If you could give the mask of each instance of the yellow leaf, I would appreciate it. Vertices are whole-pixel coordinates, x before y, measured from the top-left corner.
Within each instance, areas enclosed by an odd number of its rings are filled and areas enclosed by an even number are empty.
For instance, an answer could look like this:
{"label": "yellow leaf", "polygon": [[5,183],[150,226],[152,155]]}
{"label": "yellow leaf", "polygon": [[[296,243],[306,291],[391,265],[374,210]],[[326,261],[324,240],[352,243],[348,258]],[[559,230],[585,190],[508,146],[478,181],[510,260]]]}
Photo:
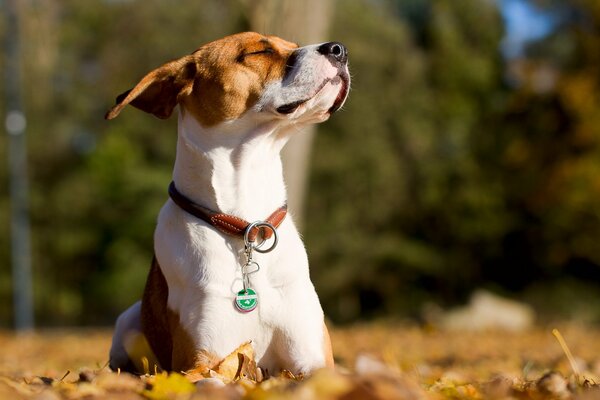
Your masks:
{"label": "yellow leaf", "polygon": [[125,334],[124,345],[130,360],[133,362],[137,371],[142,371],[147,374],[153,373],[157,370],[161,370],[158,361],[151,348],[144,334],[134,332],[129,332]]}
{"label": "yellow leaf", "polygon": [[189,395],[195,391],[195,387],[187,378],[180,374],[176,373],[167,374],[162,372],[154,377],[151,390],[144,390],[143,395],[148,398],[155,400],[179,398]]}
{"label": "yellow leaf", "polygon": [[304,384],[298,387],[299,398],[330,399],[335,399],[340,398],[351,390],[352,386],[351,380],[347,377],[330,369],[325,368],[315,372]]}

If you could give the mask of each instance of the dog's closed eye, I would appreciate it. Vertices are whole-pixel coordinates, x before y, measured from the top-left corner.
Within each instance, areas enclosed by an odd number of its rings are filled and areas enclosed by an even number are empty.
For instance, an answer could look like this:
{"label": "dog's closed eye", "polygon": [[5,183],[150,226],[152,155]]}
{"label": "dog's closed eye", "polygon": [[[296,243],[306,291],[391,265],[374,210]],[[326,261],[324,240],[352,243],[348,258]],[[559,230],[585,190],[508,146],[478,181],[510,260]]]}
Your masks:
{"label": "dog's closed eye", "polygon": [[256,51],[249,53],[245,54],[247,55],[251,55],[266,54],[274,54],[274,50],[271,48],[264,48],[266,49]]}
{"label": "dog's closed eye", "polygon": [[271,48],[266,48],[264,49],[247,53],[243,53],[238,56],[237,59],[238,62],[243,62],[245,58],[249,56],[262,55],[271,55],[275,53],[275,51]]}

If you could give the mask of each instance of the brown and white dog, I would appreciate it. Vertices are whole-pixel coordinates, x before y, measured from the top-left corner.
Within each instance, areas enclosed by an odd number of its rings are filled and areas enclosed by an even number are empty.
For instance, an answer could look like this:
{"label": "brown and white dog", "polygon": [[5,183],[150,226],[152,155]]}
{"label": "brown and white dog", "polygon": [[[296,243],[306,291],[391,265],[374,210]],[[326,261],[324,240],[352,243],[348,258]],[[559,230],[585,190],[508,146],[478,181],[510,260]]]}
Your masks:
{"label": "brown and white dog", "polygon": [[[111,369],[133,370],[131,350],[127,343],[133,332],[143,333],[161,368],[166,370],[187,371],[201,368],[208,354],[218,359],[226,356],[244,342],[252,341],[257,364],[270,372],[286,369],[296,373],[308,373],[322,367],[333,366],[331,346],[321,306],[310,278],[306,252],[292,219],[285,216],[286,191],[282,173],[280,150],[301,125],[322,122],[342,106],[348,94],[350,81],[347,65],[347,50],[341,43],[331,42],[301,47],[277,37],[248,32],[234,35],[206,44],[193,53],[159,67],[148,74],[131,90],[119,96],[116,104],[106,115],[107,119],[115,118],[128,103],[160,118],[168,118],[179,104],[177,149],[171,196],[160,212],[154,238],[155,259],[150,271],[142,299],[118,317],[110,355]],[[242,273],[246,257],[243,233],[248,221],[262,221],[270,215],[267,221],[277,225],[278,244],[271,253],[253,255],[261,270],[250,274],[249,284],[258,295],[259,305],[252,312],[242,312],[233,305],[243,286]],[[200,208],[208,219],[193,213]]]}

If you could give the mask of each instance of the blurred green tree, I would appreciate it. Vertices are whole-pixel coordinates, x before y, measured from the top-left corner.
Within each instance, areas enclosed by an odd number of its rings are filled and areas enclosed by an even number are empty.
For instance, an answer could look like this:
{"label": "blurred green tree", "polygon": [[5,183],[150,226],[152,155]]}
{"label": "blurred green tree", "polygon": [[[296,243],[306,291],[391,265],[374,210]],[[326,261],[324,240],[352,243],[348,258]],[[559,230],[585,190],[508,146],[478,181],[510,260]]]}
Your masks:
{"label": "blurred green tree", "polygon": [[[30,134],[30,157],[32,180],[32,211],[36,310],[39,323],[45,325],[106,323],[141,295],[152,253],[152,235],[157,213],[165,199],[174,156],[175,120],[163,122],[137,111],[109,124],[102,117],[116,95],[130,88],[150,69],[193,50],[203,43],[244,28],[240,9],[235,1],[211,2],[183,1],[175,7],[171,3],[159,1],[134,1],[112,2],[97,0],[82,2],[68,0],[63,2],[43,1],[23,4],[26,43],[25,70]],[[10,305],[9,273],[3,269],[0,274],[0,304]],[[2,307],[0,311],[0,323],[9,324],[11,308]],[[3,244],[1,251],[3,265],[7,265],[7,250]],[[4,169],[0,177],[5,188],[6,179]],[[6,243],[7,231],[1,231]],[[7,202],[3,192],[2,205]],[[7,217],[2,212],[0,221]]]}
{"label": "blurred green tree", "polygon": [[[578,0],[567,3],[550,1],[546,5],[561,13],[562,22],[552,35],[528,46],[524,58],[512,61],[509,70],[511,81],[518,85],[512,92],[504,108],[489,121],[497,127],[497,134],[484,146],[488,149],[481,155],[480,166],[489,171],[496,171],[496,177],[505,189],[504,200],[513,218],[513,226],[503,239],[501,256],[487,261],[484,279],[493,280],[504,287],[528,292],[527,297],[541,308],[547,307],[566,315],[573,314],[574,310],[596,320],[600,318],[600,250],[597,244],[600,233],[600,205],[597,200],[600,196],[600,99],[598,95],[600,88],[600,5],[594,0]],[[492,151],[498,155],[494,158],[484,157]],[[548,296],[547,292],[556,292],[557,296]]]}
{"label": "blurred green tree", "polygon": [[[314,265],[313,273],[325,307],[336,320],[348,320],[375,314],[414,314],[425,299],[457,300],[478,276],[479,260],[493,250],[493,245],[506,228],[507,220],[499,185],[488,180],[478,167],[473,149],[475,137],[493,133],[480,129],[482,118],[492,109],[501,88],[502,63],[498,51],[503,25],[492,2],[439,0],[431,2],[378,2],[354,1],[339,10],[332,36],[344,38],[350,45],[352,70],[354,82],[350,99],[344,111],[323,128],[316,141],[307,242]],[[408,9],[408,19],[402,19]]]}

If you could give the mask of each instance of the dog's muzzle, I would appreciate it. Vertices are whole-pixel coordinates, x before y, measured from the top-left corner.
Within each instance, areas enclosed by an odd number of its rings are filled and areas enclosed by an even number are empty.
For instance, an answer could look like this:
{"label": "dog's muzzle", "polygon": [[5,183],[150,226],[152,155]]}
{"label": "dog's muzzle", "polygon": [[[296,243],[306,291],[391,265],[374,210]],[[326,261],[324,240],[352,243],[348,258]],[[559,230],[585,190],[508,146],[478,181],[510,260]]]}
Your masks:
{"label": "dog's muzzle", "polygon": [[331,114],[337,111],[342,105],[347,97],[349,86],[349,76],[347,70],[348,52],[346,47],[342,43],[336,42],[328,42],[321,45],[317,50],[321,54],[325,55],[332,63],[338,69],[339,73],[334,79],[340,79],[342,82],[342,86],[337,97],[332,106],[328,111]]}
{"label": "dog's muzzle", "polygon": [[348,59],[348,52],[346,47],[340,42],[328,42],[321,45],[317,50],[321,54],[327,57],[339,71],[339,75],[335,79],[339,78],[342,82],[342,87],[332,107],[328,110],[329,114],[336,112],[341,106],[347,97],[349,85],[349,78],[346,67]]}
{"label": "dog's muzzle", "polygon": [[[348,57],[348,50],[341,42],[326,42],[318,46],[316,51],[320,54],[326,57],[333,67],[337,69],[338,73],[335,77],[326,79],[321,85],[315,93],[318,93],[326,84],[331,82],[336,83],[341,82],[341,87],[337,97],[328,112],[330,114],[335,112],[343,105],[348,93],[350,80],[347,67]],[[276,111],[281,114],[290,114],[309,100],[313,96],[305,98],[279,106]],[[298,60],[298,51],[291,54],[286,64],[286,76],[292,73]]]}

